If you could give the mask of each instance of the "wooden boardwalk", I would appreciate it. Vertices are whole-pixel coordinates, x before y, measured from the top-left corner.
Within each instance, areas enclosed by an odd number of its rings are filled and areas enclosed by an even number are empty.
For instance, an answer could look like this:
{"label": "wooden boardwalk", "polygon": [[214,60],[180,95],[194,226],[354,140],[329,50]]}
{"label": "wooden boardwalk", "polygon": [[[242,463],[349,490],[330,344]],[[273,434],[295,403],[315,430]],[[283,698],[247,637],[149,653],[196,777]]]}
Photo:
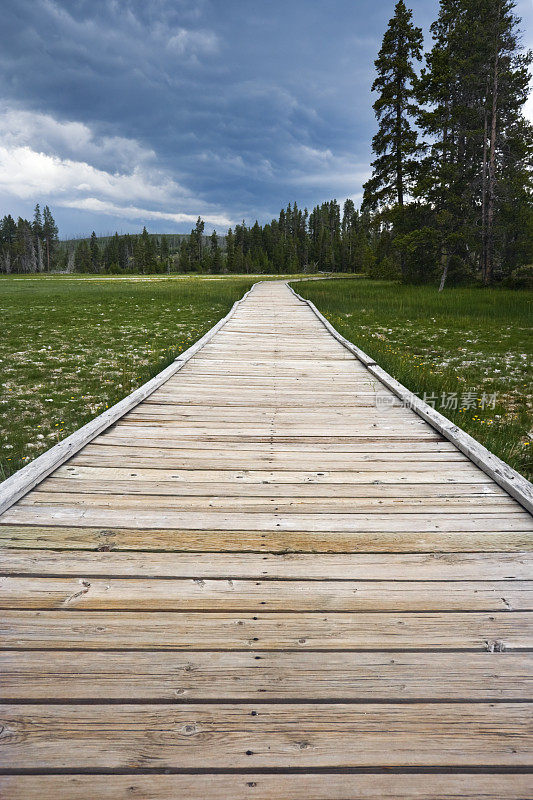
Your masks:
{"label": "wooden boardwalk", "polygon": [[1,630],[0,797],[4,800],[350,800],[481,798],[485,800],[526,800],[533,797],[531,723],[533,589],[530,515],[486,474],[379,383],[282,282],[259,283],[228,322],[176,375],[46,478],[0,517],[2,560],[0,584]]}

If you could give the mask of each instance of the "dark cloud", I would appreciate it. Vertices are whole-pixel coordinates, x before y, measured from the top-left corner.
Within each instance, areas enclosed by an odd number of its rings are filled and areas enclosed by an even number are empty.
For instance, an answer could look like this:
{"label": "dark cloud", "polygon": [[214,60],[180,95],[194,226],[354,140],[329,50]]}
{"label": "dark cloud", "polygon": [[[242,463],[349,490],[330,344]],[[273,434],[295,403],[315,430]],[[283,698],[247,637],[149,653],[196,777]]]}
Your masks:
{"label": "dark cloud", "polygon": [[[370,91],[375,54],[394,3],[390,0],[302,0],[256,3],[240,0],[3,0],[0,56],[1,92],[5,113],[0,116],[0,212],[27,213],[34,200],[49,202],[55,209],[64,235],[89,230],[135,229],[145,221],[151,230],[187,230],[198,213],[220,228],[241,218],[266,220],[292,199],[309,206],[331,197],[359,196],[368,168],[373,121]],[[437,0],[415,0],[415,20],[427,29],[437,7]],[[532,13],[525,0],[519,10],[531,20]]]}

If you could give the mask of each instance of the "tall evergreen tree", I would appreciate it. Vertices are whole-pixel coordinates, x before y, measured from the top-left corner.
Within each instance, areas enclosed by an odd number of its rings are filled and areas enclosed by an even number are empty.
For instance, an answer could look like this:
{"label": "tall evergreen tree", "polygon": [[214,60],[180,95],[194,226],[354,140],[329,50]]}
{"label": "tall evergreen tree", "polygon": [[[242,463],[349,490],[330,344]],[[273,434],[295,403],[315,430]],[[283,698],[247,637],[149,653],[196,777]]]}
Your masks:
{"label": "tall evergreen tree", "polygon": [[226,270],[230,273],[234,272],[234,264],[235,248],[234,235],[231,227],[230,227],[226,236]]}
{"label": "tall evergreen tree", "polygon": [[187,238],[183,238],[180,244],[178,263],[180,272],[187,273],[191,271],[191,249],[189,240]]}
{"label": "tall evergreen tree", "polygon": [[27,220],[19,217],[17,221],[16,243],[16,247],[15,251],[16,255],[16,271],[23,273],[35,273],[37,270],[37,263],[35,247],[32,226]]}
{"label": "tall evergreen tree", "polygon": [[441,269],[441,290],[451,269],[453,278],[472,277],[479,266],[484,282],[491,282],[494,273],[495,245],[499,214],[505,197],[513,194],[510,184],[513,169],[510,162],[514,160],[515,190],[517,169],[528,183],[523,155],[527,148],[528,126],[521,124],[520,109],[526,98],[530,55],[520,55],[517,32],[518,20],[513,12],[514,4],[511,0],[441,0],[438,18],[431,27],[434,41],[419,83],[419,97],[424,106],[419,121],[431,143],[421,166],[416,194],[425,201],[434,212],[434,228]]}
{"label": "tall evergreen tree", "polygon": [[13,266],[14,246],[16,238],[17,228],[15,221],[11,215],[5,215],[0,224],[0,267],[2,272],[8,274],[13,271]]}
{"label": "tall evergreen tree", "polygon": [[87,240],[83,239],[77,243],[74,255],[74,268],[76,272],[83,273],[91,272],[91,254]]}
{"label": "tall evergreen tree", "polygon": [[203,236],[205,224],[201,217],[198,217],[195,227],[191,232],[190,237],[190,253],[192,264],[196,266],[196,269],[201,269],[203,250]]}
{"label": "tall evergreen tree", "polygon": [[161,269],[170,272],[170,248],[169,244],[168,237],[163,234],[160,239],[159,246],[159,256],[161,265]]}
{"label": "tall evergreen tree", "polygon": [[97,237],[95,231],[93,231],[90,238],[89,248],[90,254],[90,271],[97,274],[100,270],[100,254],[98,242]]}
{"label": "tall evergreen tree", "polygon": [[375,63],[377,74],[371,89],[379,94],[373,106],[380,126],[372,142],[372,149],[377,158],[372,162],[373,174],[364,187],[364,205],[372,208],[393,203],[402,207],[413,183],[416,167],[416,159],[420,151],[417,134],[410,120],[419,112],[415,100],[414,84],[416,77],[412,61],[421,59],[422,49],[422,31],[412,23],[412,11],[407,9],[403,0],[399,0],[384,36],[382,45]]}
{"label": "tall evergreen tree", "polygon": [[34,212],[33,224],[32,225],[33,232],[36,251],[37,263],[37,268],[39,272],[42,272],[44,268],[43,253],[43,223],[42,216],[39,204],[36,204]]}
{"label": "tall evergreen tree", "polygon": [[[482,236],[481,269],[484,282],[489,284],[493,278],[495,266],[495,233],[498,226],[498,215],[505,192],[505,185],[509,180],[513,169],[521,159],[524,143],[531,156],[531,126],[524,125],[521,110],[527,97],[529,78],[529,68],[532,58],[531,53],[524,54],[520,52],[518,27],[519,19],[514,12],[516,4],[513,0],[477,0],[474,4],[474,14],[483,20],[482,30],[485,40],[483,50],[490,56],[486,61],[486,89],[483,107],[484,113],[483,169],[482,180]],[[531,187],[531,170],[522,174],[522,180]],[[520,147],[520,137],[524,141]]]}
{"label": "tall evergreen tree", "polygon": [[39,204],[36,204],[34,211],[33,228],[34,234],[37,236],[42,236],[43,230],[43,223],[42,216]]}
{"label": "tall evergreen tree", "polygon": [[211,270],[214,274],[220,274],[222,267],[222,259],[221,252],[219,244],[218,236],[214,229],[210,237],[210,248]]}
{"label": "tall evergreen tree", "polygon": [[138,243],[141,271],[145,274],[154,274],[157,270],[156,250],[154,240],[149,234],[145,226],[144,227]]}
{"label": "tall evergreen tree", "polygon": [[46,267],[49,272],[54,263],[54,259],[57,251],[58,243],[58,229],[51,211],[47,205],[45,205],[43,210],[42,235],[45,243],[46,261]]}
{"label": "tall evergreen tree", "polygon": [[105,271],[113,273],[120,272],[119,260],[120,258],[120,238],[117,231],[114,236],[109,239],[105,246],[102,261],[102,265]]}

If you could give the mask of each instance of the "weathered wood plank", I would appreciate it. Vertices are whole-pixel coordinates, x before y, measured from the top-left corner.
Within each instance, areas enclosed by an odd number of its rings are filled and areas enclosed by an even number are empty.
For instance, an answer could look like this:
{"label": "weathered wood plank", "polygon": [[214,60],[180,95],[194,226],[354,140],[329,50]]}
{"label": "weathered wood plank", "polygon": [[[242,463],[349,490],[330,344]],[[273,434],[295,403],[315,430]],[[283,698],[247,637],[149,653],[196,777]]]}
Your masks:
{"label": "weathered wood plank", "polygon": [[290,613],[251,612],[242,614],[215,612],[125,612],[43,611],[8,611],[0,615],[0,647],[4,649],[60,649],[101,650],[133,649],[160,650],[252,650],[260,652],[274,650],[427,650],[468,650],[491,651],[531,649],[533,645],[533,616],[530,612],[512,613],[507,612],[388,613]]}
{"label": "weathered wood plank", "polygon": [[258,512],[254,513],[238,513],[207,511],[201,513],[154,508],[150,510],[132,508],[127,515],[119,508],[79,507],[67,504],[67,500],[64,506],[18,505],[7,511],[1,520],[4,524],[41,525],[51,522],[64,525],[103,526],[119,527],[132,525],[144,530],[159,529],[242,531],[302,531],[328,533],[412,532],[414,528],[421,532],[514,532],[533,532],[533,521],[526,512],[508,515],[502,511],[492,514],[475,513],[465,514],[435,515],[428,513],[418,513],[415,520],[411,514],[393,513],[385,515],[383,519],[378,515],[340,513],[328,515],[294,512],[290,514]]}
{"label": "weathered wood plank", "polygon": [[181,386],[174,390],[158,391],[153,398],[158,405],[176,403],[183,406],[215,405],[218,409],[233,406],[241,408],[253,407],[271,411],[281,407],[302,408],[330,407],[335,408],[357,408],[362,407],[375,408],[378,403],[392,407],[400,407],[401,403],[392,393],[349,391],[349,387],[345,387],[343,392],[332,387],[331,391],[316,389],[314,394],[311,386],[307,389],[291,389],[260,387],[249,389],[228,382],[228,384],[219,386],[214,398],[212,385]]}
{"label": "weathered wood plank", "polygon": [[458,774],[300,774],[282,773],[278,774],[248,773],[247,774],[173,775],[76,775],[0,776],[0,791],[4,800],[101,800],[148,800],[175,800],[180,797],[189,800],[287,800],[398,800],[495,800],[531,800],[531,775],[462,773]]}
{"label": "weathered wood plank", "polygon": [[0,576],[0,609],[158,610],[257,611],[431,611],[533,611],[533,581],[500,581],[494,582],[468,581],[430,582],[404,581],[335,581],[215,579],[201,578],[189,579],[95,578],[89,572],[84,578],[20,577]]}
{"label": "weathered wood plank", "polygon": [[188,483],[209,482],[229,482],[263,484],[267,482],[278,484],[371,484],[420,484],[425,483],[440,484],[477,484],[493,486],[493,482],[480,471],[461,468],[460,475],[455,464],[449,468],[417,470],[417,463],[399,471],[373,470],[369,464],[359,471],[303,470],[298,471],[280,470],[271,471],[262,469],[246,470],[195,470],[171,469],[165,466],[140,468],[89,466],[74,463],[72,459],[69,464],[57,469],[53,476],[58,478],[75,477],[83,478],[87,477],[111,481],[135,478],[139,480],[184,482]]}
{"label": "weathered wood plank", "polygon": [[[94,440],[95,444],[117,444],[137,446],[145,440],[152,440],[162,447],[167,444],[189,450],[210,452],[218,450],[236,452],[274,453],[278,454],[289,453],[307,454],[317,452],[316,444],[298,440],[284,442],[240,441],[219,441],[211,439],[183,439],[179,437],[171,439],[175,429],[151,426],[144,428],[139,425],[128,425],[124,422],[119,426],[115,426]],[[320,452],[326,454],[364,454],[396,453],[404,456],[416,453],[428,454],[434,456],[456,452],[456,448],[450,443],[436,438],[419,440],[415,437],[399,437],[387,442],[372,437],[366,438],[361,437],[356,441],[340,440],[336,443],[321,443]],[[498,487],[500,493],[508,496],[504,490]]]}
{"label": "weathered wood plank", "polygon": [[[520,551],[527,550],[532,545],[530,532],[466,532],[461,530],[450,532],[387,532],[343,533],[296,531],[258,531],[188,530],[168,528],[122,528],[115,526],[59,525],[22,525],[0,524],[0,545],[6,547],[38,549],[125,550],[146,551],[245,552],[249,551],[278,553],[295,552],[318,553],[398,552],[402,553]],[[132,524],[128,519],[123,524]]]}
{"label": "weathered wood plank", "polygon": [[[194,441],[226,444],[239,443],[279,443],[283,444],[298,443],[321,445],[326,444],[356,444],[377,441],[383,445],[390,441],[437,442],[442,440],[434,432],[423,430],[418,430],[405,433],[387,429],[382,435],[377,428],[373,433],[353,431],[349,434],[329,433],[307,433],[296,435],[292,432],[284,433],[269,433],[268,435],[263,432],[226,432],[222,426],[216,430],[195,431],[179,426],[179,436],[185,442]],[[170,423],[163,423],[156,420],[140,421],[128,420],[128,425],[134,429],[149,427],[156,431],[163,432],[174,436],[178,430]]]}
{"label": "weathered wood plank", "polygon": [[[71,463],[76,464],[91,461],[105,463],[108,458],[115,458],[118,463],[123,463],[127,466],[131,460],[158,461],[171,469],[175,464],[182,468],[195,469],[258,469],[309,470],[311,460],[315,460],[319,469],[346,471],[368,469],[366,468],[396,471],[404,471],[412,462],[412,454],[395,452],[392,456],[384,452],[362,453],[322,453],[319,458],[312,459],[310,453],[272,452],[256,453],[244,451],[233,452],[230,448],[224,448],[208,453],[173,444],[168,439],[165,446],[155,440],[138,440],[130,439],[127,445],[100,443],[88,446]],[[416,467],[418,471],[425,469],[455,469],[455,464],[459,465],[458,471],[462,471],[460,466],[467,465],[471,468],[467,459],[459,453],[435,453],[421,452],[418,456]],[[142,454],[137,453],[140,444],[142,448]]]}
{"label": "weathered wood plank", "polygon": [[[103,455],[117,453],[126,453],[127,448],[142,446],[143,451],[155,451],[167,457],[171,454],[168,450],[177,456],[200,458],[240,458],[244,461],[254,459],[257,465],[267,458],[276,461],[284,460],[289,466],[293,460],[301,467],[302,463],[309,463],[313,451],[310,447],[301,449],[288,445],[284,445],[266,447],[264,443],[258,443],[255,449],[251,443],[236,443],[236,447],[220,444],[216,446],[211,443],[197,443],[191,447],[187,441],[180,440],[174,428],[166,430],[156,429],[148,429],[145,436],[134,430],[129,435],[117,434],[100,437],[85,449],[86,453]],[[377,443],[366,449],[364,444],[342,447],[323,449],[318,457],[315,446],[314,455],[322,468],[330,462],[343,464],[345,469],[357,469],[357,463],[384,462],[388,464],[412,462],[414,453],[409,451],[409,443],[393,445],[390,452],[385,443]],[[420,462],[447,462],[469,463],[465,456],[453,450],[448,450],[432,442],[414,449]]]}
{"label": "weathered wood plank", "polygon": [[0,710],[4,731],[0,744],[0,766],[16,770],[32,765],[33,769],[70,768],[141,770],[156,763],[159,768],[189,769],[246,768],[449,766],[531,766],[531,738],[527,707],[522,703],[472,704],[421,704],[333,704],[233,705],[117,705],[3,705]]}
{"label": "weathered wood plank", "polygon": [[[49,477],[40,484],[39,491],[70,493],[86,492],[93,493],[138,494],[183,497],[205,496],[208,489],[212,498],[268,498],[272,500],[290,499],[296,497],[306,504],[320,498],[341,501],[355,499],[363,502],[368,499],[399,500],[406,503],[413,502],[456,503],[467,502],[473,506],[487,502],[487,508],[498,501],[506,505],[509,501],[509,495],[494,483],[473,484],[469,483],[366,483],[331,484],[317,483],[279,483],[274,480],[255,484],[235,481],[212,481],[207,488],[205,482],[166,480],[139,480],[130,472],[125,479],[107,479],[94,470],[99,468],[83,468],[83,473],[79,474],[77,469],[65,473],[58,477]],[[517,510],[523,510],[516,503]]]}
{"label": "weathered wood plank", "polygon": [[0,694],[4,700],[46,701],[101,700],[144,701],[159,700],[192,702],[196,700],[283,701],[298,699],[314,700],[389,701],[452,700],[457,701],[524,700],[533,698],[533,655],[529,653],[483,653],[311,652],[272,652],[259,654],[252,652],[116,652],[111,656],[106,652],[38,651],[0,651]]}
{"label": "weathered wood plank", "polygon": [[436,581],[455,580],[491,581],[529,580],[533,574],[533,552],[392,554],[323,554],[318,558],[313,554],[287,553],[282,555],[245,553],[203,553],[103,552],[1,549],[0,554],[0,572],[5,575],[68,575],[82,577],[88,574],[97,577],[115,576],[185,578],[263,578],[322,580],[369,580]]}
{"label": "weathered wood plank", "polygon": [[[31,495],[19,501],[21,506],[57,505],[77,505],[106,508],[118,508],[131,509],[155,506],[159,509],[178,509],[184,511],[194,510],[198,511],[215,510],[230,512],[268,512],[328,514],[344,513],[387,514],[400,513],[462,514],[480,512],[484,515],[495,514],[521,514],[521,508],[510,498],[501,497],[447,498],[440,501],[434,498],[354,498],[332,497],[326,498],[276,497],[264,498],[235,496],[231,497],[205,496],[195,497],[164,495],[121,493],[107,483],[107,492],[91,493],[85,483],[74,485],[67,499],[64,492],[50,491],[44,481]],[[75,493],[74,488],[82,490]]]}
{"label": "weathered wood plank", "polygon": [[[423,424],[415,420],[403,421],[397,424],[393,421],[374,423],[370,420],[349,424],[341,422],[328,424],[302,420],[299,424],[298,421],[275,424],[277,436],[301,437],[310,436],[331,437],[330,441],[336,441],[340,438],[350,437],[373,436],[377,437],[402,436],[412,434],[433,436],[432,432]],[[249,436],[270,437],[273,424],[268,421],[262,423],[242,421],[226,423],[212,420],[201,421],[172,419],[172,413],[157,415],[140,411],[126,416],[128,423],[141,423],[144,427],[149,423],[158,426],[174,426],[176,433],[181,436],[220,435],[222,426],[225,436]]]}

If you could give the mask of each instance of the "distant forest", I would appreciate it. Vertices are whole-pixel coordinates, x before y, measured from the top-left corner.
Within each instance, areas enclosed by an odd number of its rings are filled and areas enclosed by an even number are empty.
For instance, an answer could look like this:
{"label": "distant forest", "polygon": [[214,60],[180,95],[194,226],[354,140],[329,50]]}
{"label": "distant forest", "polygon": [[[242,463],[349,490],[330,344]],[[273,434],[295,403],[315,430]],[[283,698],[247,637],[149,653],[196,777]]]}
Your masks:
{"label": "distant forest", "polygon": [[520,287],[533,285],[533,126],[521,113],[527,97],[532,53],[521,50],[518,19],[513,0],[441,0],[438,18],[431,26],[432,46],[424,55],[422,30],[414,25],[411,10],[400,0],[388,25],[375,64],[374,94],[377,131],[371,144],[375,156],[359,210],[349,198],[341,207],[335,200],[318,205],[310,212],[291,203],[269,224],[237,225],[222,236],[204,234],[204,222],[199,218],[190,235],[138,234],[59,242],[51,209],[36,207],[33,222],[6,216],[0,223],[0,271],[5,273],[49,271],[124,273],[206,272],[229,273],[363,272],[371,277],[399,279],[407,283],[435,283],[442,289],[446,283],[498,283]]}
{"label": "distant forest", "polygon": [[[290,204],[272,222],[261,227],[257,222],[250,228],[244,222],[220,237],[214,230],[209,236],[204,235],[205,223],[200,217],[190,234],[149,234],[144,227],[143,233],[97,237],[94,231],[89,238],[59,242],[51,211],[46,207],[47,218],[53,221],[51,233],[43,237],[39,205],[32,222],[20,218],[16,224],[10,215],[0,221],[0,270],[5,273],[39,272],[43,271],[116,274],[127,273],[153,274],[178,272],[239,273],[289,273],[322,271],[347,272],[371,271],[375,260],[373,254],[373,240],[376,234],[370,214],[357,212],[352,200],[347,199],[342,209],[336,200],[319,205],[310,213]],[[38,254],[47,253],[47,258],[44,262]]]}

